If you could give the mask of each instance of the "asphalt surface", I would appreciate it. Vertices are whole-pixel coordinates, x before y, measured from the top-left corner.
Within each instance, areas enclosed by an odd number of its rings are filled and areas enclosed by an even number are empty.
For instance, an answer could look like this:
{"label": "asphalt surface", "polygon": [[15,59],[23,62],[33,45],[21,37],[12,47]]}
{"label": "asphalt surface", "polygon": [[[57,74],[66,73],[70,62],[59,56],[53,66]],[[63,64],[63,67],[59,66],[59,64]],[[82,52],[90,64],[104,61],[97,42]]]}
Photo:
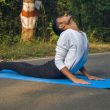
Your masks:
{"label": "asphalt surface", "polygon": [[[6,79],[0,79],[0,110],[110,110],[110,89],[97,89],[81,87],[76,87],[72,86],[62,85],[49,84],[33,82],[23,81],[14,80]],[[90,54],[89,59],[86,65],[87,70],[92,74],[95,74],[96,76],[103,77],[110,77],[110,53],[105,54],[91,55]],[[37,64],[41,64],[50,59],[43,60],[45,59],[41,60],[32,60],[34,61],[28,60],[29,63]]]}

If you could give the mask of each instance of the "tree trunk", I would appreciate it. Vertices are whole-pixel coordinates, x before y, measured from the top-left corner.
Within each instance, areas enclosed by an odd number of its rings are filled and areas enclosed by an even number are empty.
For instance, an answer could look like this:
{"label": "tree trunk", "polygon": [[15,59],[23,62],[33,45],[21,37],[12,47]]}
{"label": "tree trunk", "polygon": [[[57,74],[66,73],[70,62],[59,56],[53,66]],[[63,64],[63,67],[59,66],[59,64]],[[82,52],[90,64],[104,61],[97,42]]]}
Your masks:
{"label": "tree trunk", "polygon": [[[38,17],[38,10],[37,7],[38,7],[40,9],[38,6],[36,7],[35,6],[35,0],[28,0],[23,0],[23,7],[20,15],[21,19],[22,28],[21,37],[21,41],[25,42],[28,41],[32,40],[33,39],[35,35],[35,31],[37,23]],[[36,0],[36,1],[40,1],[38,0]]]}

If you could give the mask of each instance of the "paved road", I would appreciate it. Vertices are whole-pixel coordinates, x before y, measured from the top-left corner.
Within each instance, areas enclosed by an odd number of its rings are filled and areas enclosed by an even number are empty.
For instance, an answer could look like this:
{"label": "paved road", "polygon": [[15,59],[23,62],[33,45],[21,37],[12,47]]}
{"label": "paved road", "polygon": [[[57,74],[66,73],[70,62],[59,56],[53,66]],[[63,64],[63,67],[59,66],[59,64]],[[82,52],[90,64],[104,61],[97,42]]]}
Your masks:
{"label": "paved road", "polygon": [[[48,84],[32,82],[22,81],[13,80],[5,79],[0,79],[0,110],[110,110],[110,90],[108,89],[96,89],[80,87],[75,87],[62,85]],[[89,56],[89,60],[86,65],[87,68],[90,73],[95,74],[98,76],[103,77],[110,77],[110,53],[106,54],[91,55]],[[30,61],[30,63],[39,63],[39,64],[44,62],[48,60],[39,61],[41,60],[33,60],[35,61]]]}

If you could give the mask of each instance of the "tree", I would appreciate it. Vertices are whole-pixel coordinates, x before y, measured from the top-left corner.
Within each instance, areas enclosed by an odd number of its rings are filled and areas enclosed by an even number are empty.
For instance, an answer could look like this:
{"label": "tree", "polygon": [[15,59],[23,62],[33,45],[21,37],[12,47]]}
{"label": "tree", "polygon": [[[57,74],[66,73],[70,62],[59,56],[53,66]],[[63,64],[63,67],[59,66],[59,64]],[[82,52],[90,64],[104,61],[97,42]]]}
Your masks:
{"label": "tree", "polygon": [[38,11],[40,8],[42,4],[42,1],[40,0],[23,0],[23,7],[20,15],[21,19],[22,26],[21,41],[23,41],[23,42],[32,40],[35,35],[35,31],[37,23],[38,17]]}
{"label": "tree", "polygon": [[[77,22],[81,30],[85,31],[90,36],[95,36],[103,41],[110,41],[110,0],[64,0],[0,0],[0,42],[3,42],[3,40],[6,40],[10,42],[10,43],[15,41],[15,42],[19,41],[19,36],[21,31],[21,40],[23,41],[27,41],[33,39],[35,35],[35,37],[39,37],[40,39],[44,39],[48,40],[51,36],[52,31],[51,26],[53,19],[60,15],[62,15],[66,12],[71,12],[75,21]],[[29,11],[24,11],[23,6],[21,5],[25,4],[24,9],[27,5],[27,7],[31,7],[31,10],[33,9],[33,12],[28,9],[27,10]],[[30,15],[34,15],[34,18],[30,17]],[[22,20],[22,32],[21,29],[21,22]],[[41,3],[41,1],[43,5],[40,9]],[[25,18],[29,18],[31,20],[23,19]],[[19,14],[21,17],[21,19],[20,20]],[[37,26],[39,28],[36,28],[36,24]],[[37,13],[39,12],[40,14]],[[36,36],[35,34],[36,31]],[[39,16],[39,20],[38,18]]]}

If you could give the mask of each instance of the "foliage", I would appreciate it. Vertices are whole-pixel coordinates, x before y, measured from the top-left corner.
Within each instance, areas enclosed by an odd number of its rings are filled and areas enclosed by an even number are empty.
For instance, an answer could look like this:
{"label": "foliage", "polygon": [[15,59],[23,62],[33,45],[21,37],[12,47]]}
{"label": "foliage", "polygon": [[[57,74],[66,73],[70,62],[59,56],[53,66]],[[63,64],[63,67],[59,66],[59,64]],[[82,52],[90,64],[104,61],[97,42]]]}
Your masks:
{"label": "foliage", "polygon": [[[110,40],[110,0],[43,0],[43,5],[40,11],[40,15],[38,21],[38,23],[36,31],[36,37],[39,39],[43,39],[47,41],[53,42],[53,41],[57,40],[52,30],[52,24],[51,24],[53,20],[56,17],[65,13],[65,11],[73,15],[74,20],[76,21],[79,26],[81,30],[85,31],[88,35],[89,39],[93,42],[94,41],[109,42]],[[8,39],[9,42],[16,42],[16,36],[18,36],[21,32],[21,28],[20,17],[19,17],[22,7],[22,0],[0,0],[0,42],[3,42],[6,38],[6,43]],[[17,37],[18,41],[20,40]]]}
{"label": "foliage", "polygon": [[[72,0],[73,6],[72,12],[76,19],[79,24],[80,28],[88,33],[90,33],[90,31],[93,35],[92,38],[93,37],[99,40],[99,39],[103,41],[110,41],[110,1],[108,0],[88,0],[90,1],[82,0]],[[88,36],[90,37],[92,36]]]}

